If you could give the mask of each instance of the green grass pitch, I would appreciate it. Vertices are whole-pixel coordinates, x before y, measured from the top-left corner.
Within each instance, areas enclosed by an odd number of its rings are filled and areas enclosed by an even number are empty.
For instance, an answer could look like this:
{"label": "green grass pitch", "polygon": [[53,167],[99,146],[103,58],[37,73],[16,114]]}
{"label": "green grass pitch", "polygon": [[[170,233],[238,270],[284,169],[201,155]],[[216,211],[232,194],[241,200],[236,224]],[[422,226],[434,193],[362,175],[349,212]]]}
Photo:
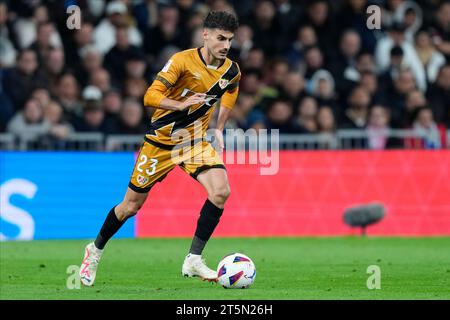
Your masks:
{"label": "green grass pitch", "polygon": [[[109,241],[98,270],[95,286],[78,289],[67,289],[67,279],[71,274],[67,272],[69,265],[80,265],[86,241],[78,240],[60,241],[0,242],[0,299],[172,299],[176,300],[205,299],[425,299],[450,299],[450,237],[436,238],[379,238],[337,237],[333,238],[212,238],[205,250],[204,255],[208,264],[214,268],[224,255],[234,252],[241,252],[248,255],[254,260],[257,270],[256,281],[250,289],[226,290],[216,284],[201,281],[197,278],[185,278],[181,276],[181,264],[190,244],[190,239],[120,239]],[[381,289],[368,289],[366,284],[369,276],[366,269],[371,265],[378,265],[381,271]]]}

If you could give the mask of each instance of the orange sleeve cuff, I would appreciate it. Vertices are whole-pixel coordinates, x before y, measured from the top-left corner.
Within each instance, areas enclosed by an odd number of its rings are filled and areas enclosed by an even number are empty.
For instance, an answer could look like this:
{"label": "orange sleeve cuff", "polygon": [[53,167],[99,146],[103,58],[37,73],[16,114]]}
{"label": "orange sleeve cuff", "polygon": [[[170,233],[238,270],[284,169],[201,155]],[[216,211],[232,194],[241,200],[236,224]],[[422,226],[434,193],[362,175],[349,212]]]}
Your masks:
{"label": "orange sleeve cuff", "polygon": [[155,80],[152,84],[147,90],[144,97],[144,106],[149,107],[153,107],[158,108],[160,105],[162,100],[167,97],[164,94],[167,89],[165,85],[161,82],[159,80]]}

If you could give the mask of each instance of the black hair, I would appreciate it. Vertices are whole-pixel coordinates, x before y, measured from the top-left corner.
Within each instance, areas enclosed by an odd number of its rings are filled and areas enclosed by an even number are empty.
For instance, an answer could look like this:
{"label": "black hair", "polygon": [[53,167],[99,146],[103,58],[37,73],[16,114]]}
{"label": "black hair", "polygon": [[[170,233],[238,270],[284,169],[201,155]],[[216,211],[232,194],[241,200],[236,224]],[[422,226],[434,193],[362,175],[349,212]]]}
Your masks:
{"label": "black hair", "polygon": [[422,111],[427,110],[431,111],[433,118],[434,121],[434,116],[433,109],[427,105],[423,105],[421,106],[417,106],[419,107],[415,108],[412,114],[412,117],[410,117],[414,120],[412,121],[416,121]]}
{"label": "black hair", "polygon": [[402,56],[404,55],[404,51],[401,46],[395,46],[391,48],[390,52],[390,56]]}
{"label": "black hair", "polygon": [[238,19],[234,14],[224,11],[210,11],[204,21],[204,28],[216,29],[220,29],[228,31],[234,33],[239,26]]}

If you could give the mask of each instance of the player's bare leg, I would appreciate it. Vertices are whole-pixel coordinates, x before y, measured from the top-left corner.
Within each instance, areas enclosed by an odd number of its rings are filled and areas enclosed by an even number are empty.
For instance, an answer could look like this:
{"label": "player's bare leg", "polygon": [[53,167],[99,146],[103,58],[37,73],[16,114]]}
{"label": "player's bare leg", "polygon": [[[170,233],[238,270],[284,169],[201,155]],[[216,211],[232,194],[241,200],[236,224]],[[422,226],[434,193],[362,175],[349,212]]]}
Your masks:
{"label": "player's bare leg", "polygon": [[128,218],[134,216],[144,203],[147,197],[148,193],[139,193],[128,188],[123,201],[111,209],[95,241],[88,244],[85,249],[85,255],[81,265],[79,274],[82,283],[87,286],[92,286],[94,283],[98,266],[104,247],[109,239],[118,231]]}
{"label": "player's bare leg", "polygon": [[197,176],[197,179],[206,190],[208,194],[208,198],[201,210],[200,216],[197,222],[197,226],[190,250],[184,261],[182,269],[182,274],[189,277],[198,276],[204,280],[213,281],[217,281],[217,272],[207,267],[205,262],[201,255],[203,250],[219,221],[222,214],[225,203],[230,193],[230,189],[227,174],[225,169],[213,168],[204,171]]}

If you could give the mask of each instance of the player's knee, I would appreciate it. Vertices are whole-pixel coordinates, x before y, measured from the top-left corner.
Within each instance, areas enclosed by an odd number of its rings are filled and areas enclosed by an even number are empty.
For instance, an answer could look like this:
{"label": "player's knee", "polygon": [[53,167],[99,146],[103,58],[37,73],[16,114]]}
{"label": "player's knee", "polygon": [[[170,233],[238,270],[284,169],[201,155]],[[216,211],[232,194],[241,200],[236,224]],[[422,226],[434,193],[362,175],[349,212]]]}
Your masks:
{"label": "player's knee", "polygon": [[139,201],[132,201],[128,200],[130,201],[125,201],[121,204],[121,208],[120,212],[117,212],[119,217],[117,218],[122,218],[121,220],[134,216],[140,209],[142,207],[142,203]]}
{"label": "player's knee", "polygon": [[132,216],[136,214],[138,210],[140,210],[142,206],[142,203],[139,201],[128,201],[126,205],[126,210],[127,216]]}
{"label": "player's knee", "polygon": [[212,191],[211,196],[212,199],[215,204],[223,205],[226,201],[228,198],[230,194],[230,189],[227,185],[226,187],[217,188]]}

